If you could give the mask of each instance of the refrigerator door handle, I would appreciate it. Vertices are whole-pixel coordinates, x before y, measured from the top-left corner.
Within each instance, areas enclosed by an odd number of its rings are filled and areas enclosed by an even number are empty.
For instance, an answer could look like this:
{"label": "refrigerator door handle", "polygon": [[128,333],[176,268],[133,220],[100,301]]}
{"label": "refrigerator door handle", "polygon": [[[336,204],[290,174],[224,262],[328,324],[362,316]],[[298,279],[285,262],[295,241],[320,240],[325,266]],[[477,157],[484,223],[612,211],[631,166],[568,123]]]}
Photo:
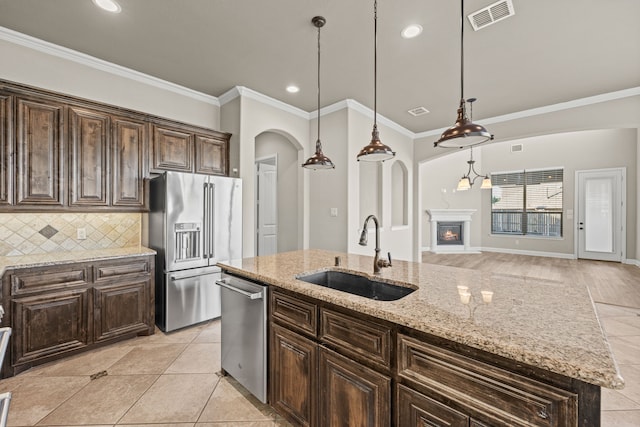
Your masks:
{"label": "refrigerator door handle", "polygon": [[220,281],[216,281],[215,284],[227,289],[245,296],[251,300],[255,300],[262,299],[264,293],[261,291],[253,293],[237,288],[227,283],[223,280]]}
{"label": "refrigerator door handle", "polygon": [[211,183],[209,185],[209,210],[208,208],[209,215],[209,219],[210,229],[208,232],[209,244],[209,248],[208,252],[209,258],[215,258],[215,238],[214,233],[216,232],[215,228],[215,184]]}
{"label": "refrigerator door handle", "polygon": [[205,182],[203,190],[204,194],[203,209],[203,245],[202,258],[209,258],[209,241],[208,237],[210,224],[209,225],[207,211],[208,213],[208,199],[209,193],[207,188],[208,184]]}

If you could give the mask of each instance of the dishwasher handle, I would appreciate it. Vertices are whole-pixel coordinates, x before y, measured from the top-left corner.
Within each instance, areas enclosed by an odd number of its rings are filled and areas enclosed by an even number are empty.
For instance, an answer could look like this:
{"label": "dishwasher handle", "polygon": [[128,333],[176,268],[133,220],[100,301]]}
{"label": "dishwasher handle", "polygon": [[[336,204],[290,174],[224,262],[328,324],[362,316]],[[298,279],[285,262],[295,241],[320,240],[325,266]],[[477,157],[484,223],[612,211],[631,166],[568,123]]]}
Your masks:
{"label": "dishwasher handle", "polygon": [[256,292],[254,293],[243,290],[233,286],[223,280],[215,281],[215,284],[227,289],[243,295],[251,300],[255,300],[262,299],[263,295],[262,291]]}

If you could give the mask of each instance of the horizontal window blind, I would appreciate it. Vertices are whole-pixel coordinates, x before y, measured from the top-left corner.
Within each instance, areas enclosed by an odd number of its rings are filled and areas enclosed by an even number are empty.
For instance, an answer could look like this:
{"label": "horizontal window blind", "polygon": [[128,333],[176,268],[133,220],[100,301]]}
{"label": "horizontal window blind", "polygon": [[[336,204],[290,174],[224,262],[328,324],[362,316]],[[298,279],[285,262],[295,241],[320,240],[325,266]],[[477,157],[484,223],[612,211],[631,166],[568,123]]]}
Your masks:
{"label": "horizontal window blind", "polygon": [[501,173],[495,173],[491,174],[492,186],[492,233],[498,234],[535,235],[545,237],[562,237],[563,177],[563,168],[558,169],[507,172]]}

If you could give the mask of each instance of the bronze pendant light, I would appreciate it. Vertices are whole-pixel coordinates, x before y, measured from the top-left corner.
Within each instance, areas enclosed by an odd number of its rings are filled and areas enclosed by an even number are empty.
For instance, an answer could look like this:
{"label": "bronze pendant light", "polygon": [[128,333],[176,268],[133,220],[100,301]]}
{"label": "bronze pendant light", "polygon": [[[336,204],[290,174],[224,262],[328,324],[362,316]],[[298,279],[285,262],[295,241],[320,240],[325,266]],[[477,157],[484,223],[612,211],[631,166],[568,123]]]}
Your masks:
{"label": "bronze pendant light", "polygon": [[396,155],[391,149],[380,141],[379,134],[377,127],[377,0],[374,0],[374,121],[371,142],[366,146],[362,148],[357,156],[357,161],[384,161],[392,158]]}
{"label": "bronze pendant light", "polygon": [[318,101],[317,110],[317,117],[318,135],[316,143],[316,150],[314,155],[307,159],[305,163],[301,167],[314,170],[334,169],[335,167],[331,160],[323,154],[320,136],[320,29],[326,24],[326,19],[321,16],[315,16],[311,21],[314,26],[318,29],[318,71],[317,94]]}
{"label": "bronze pendant light", "polygon": [[461,67],[461,80],[460,78],[461,94],[460,104],[457,113],[457,119],[454,125],[445,131],[441,136],[439,140],[434,143],[434,147],[453,148],[463,148],[479,144],[493,139],[493,135],[489,132],[481,125],[473,123],[467,116],[464,95],[464,1],[465,0],[461,0],[461,15],[460,19],[461,33],[461,47],[460,51],[461,55],[460,61]]}

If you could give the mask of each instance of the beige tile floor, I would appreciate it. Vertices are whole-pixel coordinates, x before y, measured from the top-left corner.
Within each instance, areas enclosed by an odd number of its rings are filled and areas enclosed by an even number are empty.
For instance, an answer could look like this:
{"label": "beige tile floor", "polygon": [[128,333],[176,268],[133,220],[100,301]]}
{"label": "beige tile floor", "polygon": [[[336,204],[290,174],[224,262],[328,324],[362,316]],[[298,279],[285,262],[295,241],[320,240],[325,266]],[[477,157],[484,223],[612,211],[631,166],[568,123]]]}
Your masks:
{"label": "beige tile floor", "polygon": [[[9,416],[9,426],[87,426],[102,427],[120,425],[154,427],[268,427],[289,425],[267,406],[260,403],[229,377],[219,377],[220,365],[220,322],[217,320],[168,334],[157,331],[154,336],[140,337],[32,369],[15,377],[0,381],[0,392],[10,390],[13,394]],[[602,389],[602,427],[640,426],[640,309],[601,304],[596,304],[598,313],[626,383],[625,389],[618,391]],[[106,370],[106,374],[92,380],[93,375]]]}

